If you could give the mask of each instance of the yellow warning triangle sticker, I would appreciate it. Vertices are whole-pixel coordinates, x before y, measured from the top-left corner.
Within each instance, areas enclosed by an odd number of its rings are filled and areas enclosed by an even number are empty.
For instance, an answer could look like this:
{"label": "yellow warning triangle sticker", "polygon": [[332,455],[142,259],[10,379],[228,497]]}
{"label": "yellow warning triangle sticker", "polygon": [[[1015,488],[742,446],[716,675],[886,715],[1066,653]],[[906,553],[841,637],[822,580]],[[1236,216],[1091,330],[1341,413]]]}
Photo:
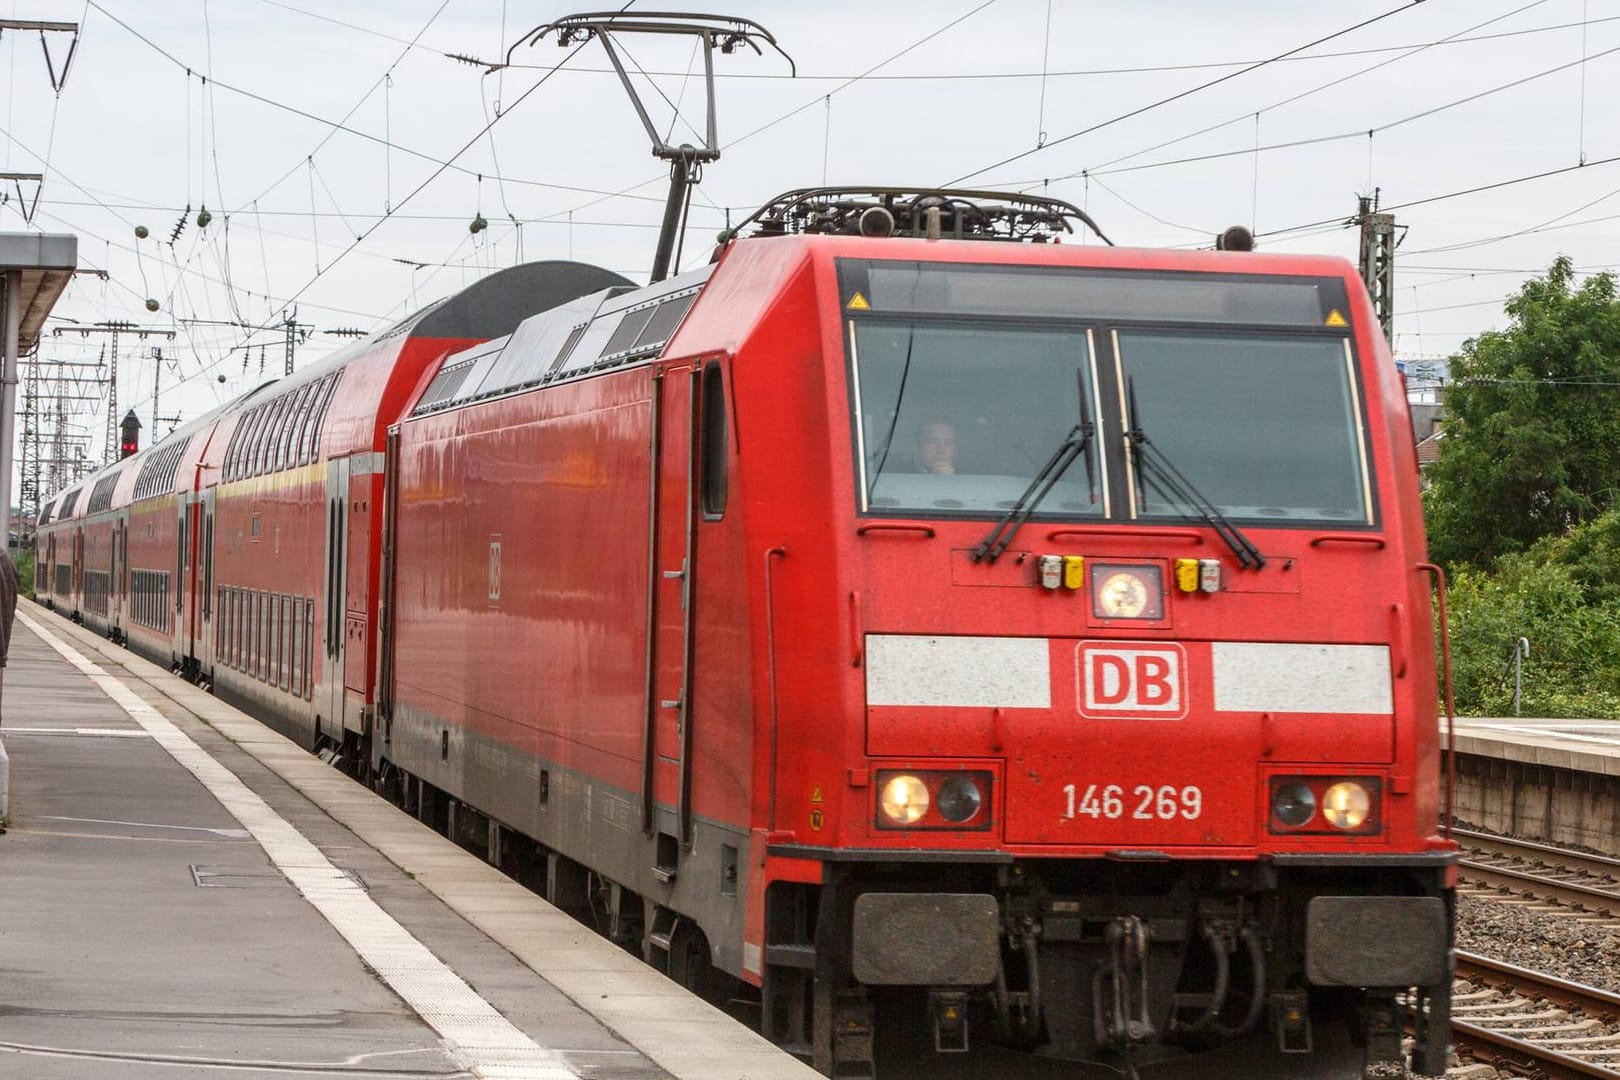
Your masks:
{"label": "yellow warning triangle sticker", "polygon": [[862,293],[858,291],[856,291],[846,306],[847,310],[862,311],[867,311],[871,310],[871,306]]}
{"label": "yellow warning triangle sticker", "polygon": [[822,789],[820,785],[814,785],[812,791],[810,801],[813,803],[821,803],[824,801]]}
{"label": "yellow warning triangle sticker", "polygon": [[1340,327],[1347,326],[1348,322],[1340,312],[1336,309],[1332,309],[1323,324],[1327,326]]}

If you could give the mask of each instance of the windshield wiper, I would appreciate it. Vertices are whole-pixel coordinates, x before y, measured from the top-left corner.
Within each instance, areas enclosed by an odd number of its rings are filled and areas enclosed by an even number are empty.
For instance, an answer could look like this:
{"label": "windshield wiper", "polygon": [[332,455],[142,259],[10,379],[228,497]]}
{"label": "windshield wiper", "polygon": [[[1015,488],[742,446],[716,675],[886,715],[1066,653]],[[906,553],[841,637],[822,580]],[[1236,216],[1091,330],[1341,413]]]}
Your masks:
{"label": "windshield wiper", "polygon": [[1241,566],[1248,569],[1261,569],[1267,560],[1241,530],[1222,514],[1220,510],[1202,494],[1148,438],[1144,432],[1134,390],[1134,379],[1127,379],[1127,393],[1132,425],[1127,435],[1138,470],[1143,479],[1172,501],[1192,507],[1229,547],[1237,557]]}
{"label": "windshield wiper", "polygon": [[1064,473],[1082,452],[1088,453],[1094,429],[1086,403],[1086,389],[1082,375],[1080,381],[1080,420],[1068,433],[1019,498],[973,551],[971,556],[974,561],[995,561],[1011,542],[1020,528],[1029,518]]}

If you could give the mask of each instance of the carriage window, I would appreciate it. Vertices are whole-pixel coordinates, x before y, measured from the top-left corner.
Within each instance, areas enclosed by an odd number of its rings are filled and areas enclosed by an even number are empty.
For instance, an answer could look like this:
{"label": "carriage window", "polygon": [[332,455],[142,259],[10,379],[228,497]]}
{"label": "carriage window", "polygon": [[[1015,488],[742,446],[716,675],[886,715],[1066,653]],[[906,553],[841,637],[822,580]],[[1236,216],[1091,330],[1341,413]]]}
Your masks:
{"label": "carriage window", "polygon": [[[868,319],[851,324],[859,502],[863,512],[923,512],[933,516],[998,516],[1011,509],[1079,422],[1097,417],[1090,332],[1083,329]],[[1040,516],[1100,516],[1105,510],[1100,441],[1094,441],[1091,452],[1074,461],[1040,504]]]}
{"label": "carriage window", "polygon": [[725,512],[727,496],[727,420],[722,371],[719,363],[710,363],[705,367],[702,378],[701,431],[701,501],[705,519],[718,520]]}
{"label": "carriage window", "polygon": [[[1347,339],[1336,336],[1250,335],[1224,331],[1120,331],[1116,340],[1123,384],[1133,388],[1130,424],[1228,518],[1281,522],[1302,521],[1371,524],[1372,508],[1353,365]],[[1156,518],[1198,517],[1198,510],[1177,500],[1154,470],[1135,467],[1131,469],[1132,498],[1138,515]]]}

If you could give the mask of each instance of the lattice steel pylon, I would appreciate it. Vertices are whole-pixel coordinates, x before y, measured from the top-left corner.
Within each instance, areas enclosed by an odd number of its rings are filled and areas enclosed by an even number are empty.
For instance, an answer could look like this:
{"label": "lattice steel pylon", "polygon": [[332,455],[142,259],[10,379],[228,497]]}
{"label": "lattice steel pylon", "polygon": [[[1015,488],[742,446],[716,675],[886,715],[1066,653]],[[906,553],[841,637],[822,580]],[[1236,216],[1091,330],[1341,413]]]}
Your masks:
{"label": "lattice steel pylon", "polygon": [[113,464],[119,459],[119,427],[122,417],[118,405],[117,373],[119,337],[120,333],[131,333],[143,341],[149,337],[158,336],[172,341],[176,335],[174,331],[157,330],[137,326],[131,322],[117,320],[99,323],[94,326],[82,326],[59,328],[54,331],[56,337],[70,332],[86,336],[93,334],[110,334],[107,364],[107,407],[103,464]]}

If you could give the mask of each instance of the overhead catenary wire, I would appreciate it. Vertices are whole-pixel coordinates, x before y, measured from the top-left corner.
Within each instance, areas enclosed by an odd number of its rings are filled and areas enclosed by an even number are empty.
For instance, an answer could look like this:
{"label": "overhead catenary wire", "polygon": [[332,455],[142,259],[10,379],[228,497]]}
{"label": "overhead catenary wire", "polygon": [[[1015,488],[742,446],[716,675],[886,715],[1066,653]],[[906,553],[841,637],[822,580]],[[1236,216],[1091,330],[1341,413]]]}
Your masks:
{"label": "overhead catenary wire", "polygon": [[[1267,148],[1259,145],[1258,132],[1260,115],[1303,101],[1314,95],[1422,53],[1430,49],[1450,44],[1477,30],[1545,4],[1550,0],[1529,0],[1531,1],[1502,14],[1472,25],[1438,40],[1411,46],[1399,55],[1339,77],[1221,122],[1209,125],[1087,167],[1086,171],[1093,175],[1149,153],[1196,138],[1253,118],[1256,125],[1255,145],[1250,152],[1257,154]],[[1060,178],[1066,180],[1078,175],[1078,170]]]}
{"label": "overhead catenary wire", "polygon": [[[995,4],[999,0],[982,0],[977,5],[873,65],[861,73],[844,80],[835,88],[817,96],[728,142],[726,146],[735,147],[781,124],[813,107],[817,104],[868,78],[877,71],[912,52]],[[553,214],[551,218],[562,218],[612,199],[630,197],[630,193],[667,179],[667,173],[652,177]]]}
{"label": "overhead catenary wire", "polygon": [[[221,80],[212,80],[216,87],[258,102],[267,106],[379,145],[386,145],[395,151],[444,168],[451,168],[468,175],[474,175],[476,170],[446,162],[442,159],[399,143],[385,143],[384,139],[372,133],[333,121],[292,105]],[[87,0],[90,5],[170,62],[183,70],[191,70],[187,64],[111,13],[96,0]],[[508,178],[511,183],[579,194],[610,195],[616,194],[600,189],[519,178]],[[301,160],[273,183],[258,198],[277,187],[305,165]],[[663,200],[646,197],[645,201],[658,202]]]}
{"label": "overhead catenary wire", "polygon": [[[1046,71],[1030,70],[981,72],[939,72],[883,75],[875,74],[859,77],[866,82],[929,82],[1024,81],[1089,78],[1243,68],[1259,63],[1257,58],[1235,60],[1056,70]],[[1272,62],[1280,64],[1304,64],[1322,61],[1409,51],[1418,48],[1474,44],[1535,35],[1583,27],[1583,21],[1572,21],[1497,33],[1349,50],[1330,51],[1278,58]],[[716,71],[716,81],[762,81],[843,82],[853,77],[847,74],[799,72],[796,77],[774,72]],[[611,68],[582,66],[569,68],[572,75],[614,75]],[[542,66],[514,62],[506,67],[510,70],[538,69]],[[1584,21],[1592,25],[1620,21],[1620,15]],[[679,72],[653,70],[651,75],[679,76]],[[450,55],[450,59],[471,59]]]}
{"label": "overhead catenary wire", "polygon": [[[1445,193],[1383,206],[1383,212],[1391,212],[1486,192],[1588,169],[1593,169],[1620,162],[1620,154],[1597,160],[1545,170],[1525,175],[1478,185]],[[1346,223],[1345,217],[1341,215],[1286,228],[1275,229],[1258,233],[1256,237],[1279,237],[1328,226],[1343,227]]]}
{"label": "overhead catenary wire", "polygon": [[1421,0],[1411,0],[1394,8],[1261,61],[1096,123],[959,176],[945,186],[955,186],[975,177],[1078,138],[1095,132],[1206,90],[1328,41],[1359,30],[1414,8]]}
{"label": "overhead catenary wire", "polygon": [[[452,163],[469,149],[483,139],[488,128],[499,122],[502,117],[509,114],[510,110],[490,121],[469,139],[445,162],[395,204],[394,210],[406,205],[452,167]],[[391,211],[381,217],[377,225],[359,235],[287,299],[283,305],[283,312],[295,303],[319,280],[360,245],[372,231],[393,216]],[[549,72],[531,85],[513,104],[514,109],[548,81],[554,74],[584,47],[587,42],[580,42]]]}
{"label": "overhead catenary wire", "polygon": [[[1294,149],[1353,139],[1367,138],[1438,114],[1570,69],[1586,62],[1577,60],[1555,66],[1388,122],[1364,128],[1283,141],[1266,145],[1242,147],[1137,164],[1084,170],[1084,174],[1094,177],[1114,175],[1201,163],[1284,149]],[[1620,45],[1591,56],[1593,60],[1620,52]],[[1074,173],[1056,179],[1073,179],[1082,174]]]}

